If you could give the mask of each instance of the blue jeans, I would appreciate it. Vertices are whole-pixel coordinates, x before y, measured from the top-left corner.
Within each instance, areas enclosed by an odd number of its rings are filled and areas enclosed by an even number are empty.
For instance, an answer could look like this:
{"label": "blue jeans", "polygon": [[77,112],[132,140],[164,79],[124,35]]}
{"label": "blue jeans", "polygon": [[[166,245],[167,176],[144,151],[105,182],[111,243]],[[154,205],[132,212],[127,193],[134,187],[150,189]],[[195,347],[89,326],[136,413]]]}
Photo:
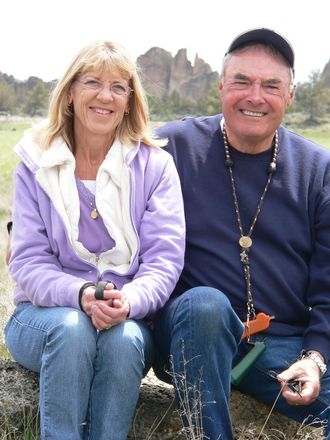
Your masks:
{"label": "blue jeans", "polygon": [[154,350],[151,332],[142,321],[128,320],[107,330],[99,332],[93,326],[89,317],[81,311],[66,307],[41,308],[28,303],[18,305],[5,330],[7,347],[16,361],[25,367],[40,374],[40,422],[42,439],[54,439],[76,440],[80,439],[101,440],[126,440],[139,394],[140,383],[143,376],[149,369],[154,357]]}
{"label": "blue jeans", "polygon": [[[157,351],[154,369],[159,378],[167,382],[171,381],[175,384],[180,413],[187,413],[186,397],[188,393],[189,406],[188,410],[191,414],[194,426],[202,425],[204,437],[213,440],[229,440],[233,438],[229,409],[230,386],[230,374],[232,368],[248,350],[247,344],[240,341],[243,329],[243,325],[233,310],[227,297],[221,292],[213,288],[199,287],[190,290],[178,297],[170,300],[158,314],[154,321],[154,333]],[[267,375],[270,369],[280,373],[296,360],[302,350],[302,338],[298,337],[283,338],[266,335],[262,337],[266,344],[266,349],[240,384],[239,390],[269,404],[273,404],[280,388],[278,382]],[[284,398],[279,399],[276,409],[296,420],[302,422],[309,416],[308,422],[315,418],[319,418],[328,422],[330,401],[330,376],[328,372],[322,379],[320,397],[310,406],[289,406]],[[196,391],[201,401],[196,412]],[[328,427],[324,438],[330,439]],[[184,419],[185,425],[189,422]]]}

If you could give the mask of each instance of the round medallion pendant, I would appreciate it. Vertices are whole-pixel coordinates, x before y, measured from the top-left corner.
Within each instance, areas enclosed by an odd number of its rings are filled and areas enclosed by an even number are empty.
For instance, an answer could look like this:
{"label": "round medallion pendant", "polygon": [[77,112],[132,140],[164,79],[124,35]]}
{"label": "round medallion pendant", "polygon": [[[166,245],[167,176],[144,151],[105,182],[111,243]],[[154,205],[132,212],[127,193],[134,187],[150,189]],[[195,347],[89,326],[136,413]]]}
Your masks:
{"label": "round medallion pendant", "polygon": [[95,208],[91,211],[90,215],[93,220],[97,219],[98,215],[97,209]]}
{"label": "round medallion pendant", "polygon": [[252,245],[252,239],[248,236],[241,236],[239,240],[239,244],[242,248],[247,249],[251,247]]}

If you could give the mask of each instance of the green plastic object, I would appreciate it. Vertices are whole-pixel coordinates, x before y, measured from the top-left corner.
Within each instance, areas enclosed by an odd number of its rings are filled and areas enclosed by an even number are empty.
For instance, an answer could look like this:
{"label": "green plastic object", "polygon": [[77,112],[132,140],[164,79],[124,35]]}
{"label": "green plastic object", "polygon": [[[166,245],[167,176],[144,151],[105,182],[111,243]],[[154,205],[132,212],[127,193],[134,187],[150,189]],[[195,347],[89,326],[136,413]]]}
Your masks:
{"label": "green plastic object", "polygon": [[239,385],[242,380],[246,376],[250,369],[258,358],[265,350],[266,346],[264,342],[255,342],[253,347],[237,365],[232,369],[231,376],[231,381],[232,385]]}

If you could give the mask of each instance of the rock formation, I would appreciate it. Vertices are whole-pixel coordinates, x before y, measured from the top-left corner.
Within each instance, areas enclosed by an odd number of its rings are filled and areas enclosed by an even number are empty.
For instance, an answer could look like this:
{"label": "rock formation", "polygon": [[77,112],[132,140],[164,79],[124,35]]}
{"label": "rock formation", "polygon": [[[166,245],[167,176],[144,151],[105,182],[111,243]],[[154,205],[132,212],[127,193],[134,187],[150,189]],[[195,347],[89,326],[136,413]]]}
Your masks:
{"label": "rock formation", "polygon": [[322,74],[321,76],[324,81],[324,86],[330,88],[330,60],[325,66],[322,72]]}
{"label": "rock formation", "polygon": [[175,91],[181,96],[194,102],[200,98],[208,94],[212,85],[219,79],[219,74],[211,69],[211,67],[196,55],[194,65],[187,59],[187,49],[180,49],[173,59],[171,53],[161,48],[153,47],[143,55],[138,57],[137,62],[142,72],[143,83],[145,88],[150,95],[157,97],[162,97],[166,94],[170,95]]}

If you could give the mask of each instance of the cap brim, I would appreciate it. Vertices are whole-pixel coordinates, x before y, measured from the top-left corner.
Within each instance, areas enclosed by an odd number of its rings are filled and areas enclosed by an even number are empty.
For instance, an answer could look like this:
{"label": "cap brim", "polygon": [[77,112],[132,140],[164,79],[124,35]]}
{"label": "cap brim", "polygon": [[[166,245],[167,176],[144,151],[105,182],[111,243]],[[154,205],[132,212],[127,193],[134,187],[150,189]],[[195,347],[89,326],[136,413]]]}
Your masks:
{"label": "cap brim", "polygon": [[287,40],[281,35],[275,31],[265,28],[259,28],[247,31],[237,36],[232,42],[227,50],[227,54],[234,51],[240,47],[250,43],[259,43],[273,46],[274,48],[278,50],[287,61],[289,65],[293,70],[294,66],[294,52],[292,47],[288,40]]}

